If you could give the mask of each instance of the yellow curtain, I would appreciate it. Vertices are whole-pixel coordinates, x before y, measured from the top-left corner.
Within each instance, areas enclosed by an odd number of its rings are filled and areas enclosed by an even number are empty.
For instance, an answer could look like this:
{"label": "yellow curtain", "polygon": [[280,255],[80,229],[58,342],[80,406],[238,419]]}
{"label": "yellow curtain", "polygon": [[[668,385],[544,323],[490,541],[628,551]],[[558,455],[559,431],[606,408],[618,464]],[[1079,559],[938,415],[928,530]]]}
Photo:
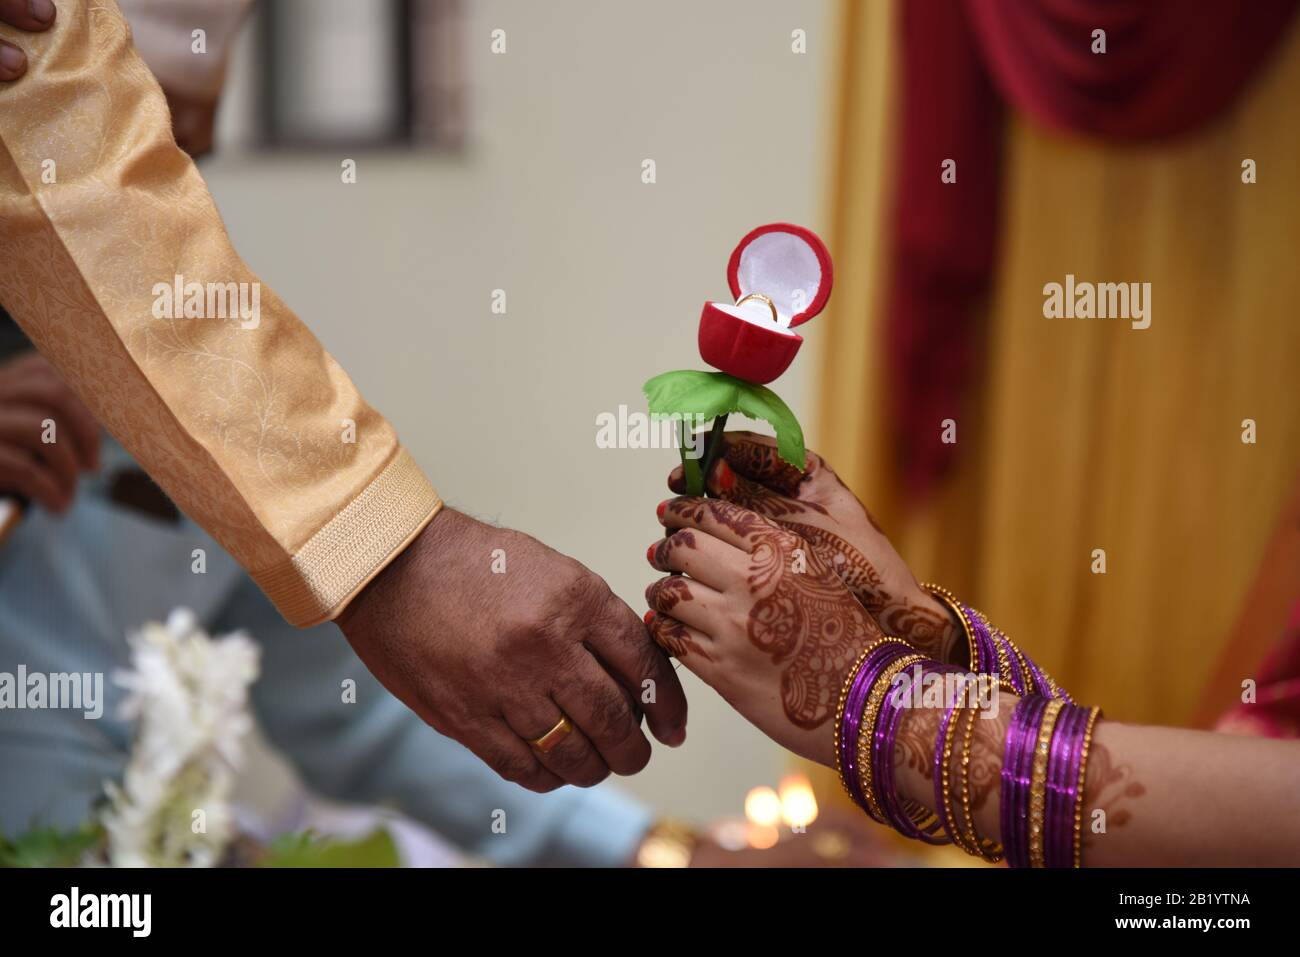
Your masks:
{"label": "yellow curtain", "polygon": [[[1300,88],[1300,29],[1294,29],[1229,113],[1189,137],[1158,146],[1118,147],[1047,131],[1015,115],[998,134],[1006,138],[1000,254],[985,326],[984,363],[972,410],[958,423],[959,467],[931,502],[905,511],[885,444],[881,334],[889,252],[884,226],[890,197],[896,57],[893,3],[843,0],[828,232],[837,268],[835,296],[816,338],[822,348],[821,406],[813,441],[877,514],[918,575],[939,580],[985,611],[1084,702],[1101,704],[1112,719],[1166,723],[1187,722],[1233,625],[1300,466],[1300,321],[1292,314],[1300,298],[1300,192],[1295,175],[1300,136],[1293,91]],[[1043,318],[1044,283],[1065,281],[1067,273],[1091,282],[1151,282],[1151,328],[1136,331],[1125,321]],[[1245,159],[1256,162],[1258,183],[1241,182]],[[1257,443],[1241,441],[1246,418],[1257,423]],[[1105,552],[1105,574],[1092,573],[1096,548]],[[1215,679],[1240,683],[1255,663],[1243,660],[1240,675]]]}

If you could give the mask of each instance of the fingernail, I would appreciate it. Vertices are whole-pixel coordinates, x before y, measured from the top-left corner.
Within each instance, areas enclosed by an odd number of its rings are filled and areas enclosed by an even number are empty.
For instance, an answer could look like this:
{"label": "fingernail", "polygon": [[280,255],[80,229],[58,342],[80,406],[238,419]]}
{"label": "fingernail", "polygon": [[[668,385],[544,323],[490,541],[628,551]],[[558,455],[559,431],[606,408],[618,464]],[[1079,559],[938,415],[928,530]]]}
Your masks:
{"label": "fingernail", "polygon": [[658,504],[656,511],[658,518],[662,520],[666,512],[666,508],[672,499],[667,499]]}
{"label": "fingernail", "polygon": [[643,620],[646,625],[650,625],[652,620],[654,616],[654,611],[649,610],[643,615]]}
{"label": "fingernail", "polygon": [[55,13],[55,8],[51,0],[29,0],[29,12],[31,16],[42,23],[46,23],[54,17]]}
{"label": "fingernail", "polygon": [[0,69],[8,73],[17,73],[23,69],[25,62],[25,56],[21,50],[9,44],[0,42]]}
{"label": "fingernail", "polygon": [[655,565],[655,555],[658,545],[656,542],[647,548],[646,556],[647,562],[653,566]]}
{"label": "fingernail", "polygon": [[735,475],[727,464],[725,460],[720,459],[714,469],[713,478],[715,484],[721,491],[726,492],[730,491],[733,487],[735,483]]}

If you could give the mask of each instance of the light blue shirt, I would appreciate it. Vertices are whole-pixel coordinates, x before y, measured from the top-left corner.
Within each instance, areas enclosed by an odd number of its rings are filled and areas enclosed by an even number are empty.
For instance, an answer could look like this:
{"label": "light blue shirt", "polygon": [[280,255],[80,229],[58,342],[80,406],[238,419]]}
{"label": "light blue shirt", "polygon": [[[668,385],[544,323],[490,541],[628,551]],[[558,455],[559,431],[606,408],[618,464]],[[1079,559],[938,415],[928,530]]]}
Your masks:
{"label": "light blue shirt", "polygon": [[[246,630],[262,647],[262,674],[251,690],[252,704],[263,730],[314,791],[338,800],[389,805],[422,822],[467,853],[504,865],[617,865],[627,863],[650,823],[648,810],[606,784],[586,790],[569,787],[541,796],[503,780],[462,746],[431,729],[374,680],[332,623],[301,631],[287,625],[252,582],[212,538],[187,518],[173,525],[115,505],[107,498],[107,477],[133,462],[117,443],[106,438],[100,475],[84,478],[72,509],[61,519],[34,507],[0,551],[0,671],[104,673],[103,717],[88,721],[81,710],[0,710],[0,831],[12,836],[36,825],[71,827],[88,820],[106,779],[120,780],[131,747],[131,728],[116,717],[124,692],[111,681],[113,671],[130,665],[125,635],[181,606],[191,608],[211,635]],[[206,573],[191,571],[195,548],[206,551]],[[356,703],[343,703],[343,680],[356,681]],[[506,833],[493,833],[496,811],[505,811]]]}

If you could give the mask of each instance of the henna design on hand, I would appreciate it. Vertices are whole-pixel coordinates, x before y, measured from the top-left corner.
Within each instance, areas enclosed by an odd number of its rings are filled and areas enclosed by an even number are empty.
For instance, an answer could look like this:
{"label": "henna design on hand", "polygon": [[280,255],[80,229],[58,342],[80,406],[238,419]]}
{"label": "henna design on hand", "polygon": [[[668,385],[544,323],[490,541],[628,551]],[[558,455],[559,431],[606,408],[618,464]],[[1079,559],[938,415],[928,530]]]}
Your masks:
{"label": "henna design on hand", "polygon": [[919,773],[928,781],[933,779],[934,747],[942,712],[933,708],[912,709],[905,715],[895,739],[895,749],[892,755],[895,772],[905,768]]}
{"label": "henna design on hand", "polygon": [[894,600],[885,595],[886,600],[877,611],[873,610],[882,628],[886,633],[902,637],[923,653],[941,661],[950,662],[952,650],[957,643],[958,629],[951,616],[931,608],[925,607],[906,598]]}
{"label": "henna design on hand", "polygon": [[680,659],[690,653],[708,661],[714,660],[694,638],[686,625],[674,618],[667,616],[657,616],[652,632],[657,644],[672,657]]}
{"label": "henna design on hand", "polygon": [[[838,578],[809,545],[793,533],[766,526],[754,536],[751,546],[750,591],[760,596],[749,611],[747,633],[752,644],[770,655],[774,664],[787,665],[781,674],[782,703],[786,716],[795,726],[809,730],[821,726],[833,715],[844,676],[865,646],[880,633]],[[805,571],[793,572],[794,551],[805,548]]]}
{"label": "henna design on hand", "polygon": [[[1010,707],[1000,707],[996,717],[985,717],[983,712],[974,718],[975,726],[970,749],[970,762],[967,773],[971,811],[976,811],[998,798],[1005,738],[1010,721]],[[943,709],[930,707],[909,709],[899,728],[893,758],[895,772],[904,770],[918,775],[926,782],[933,782],[934,749]],[[953,749],[949,770],[951,783],[960,780],[961,747],[959,743]],[[964,708],[953,717],[962,723],[952,730],[960,738],[961,727],[969,720],[969,711]],[[935,802],[928,789],[920,798],[928,808]],[[954,807],[960,806],[960,798],[954,793]]]}
{"label": "henna design on hand", "polygon": [[1083,822],[1082,847],[1092,846],[1097,835],[1091,829],[1092,813],[1098,809],[1104,810],[1106,830],[1123,827],[1132,819],[1133,813],[1129,808],[1121,806],[1126,800],[1140,798],[1146,794],[1146,787],[1137,779],[1131,766],[1127,764],[1116,764],[1108,748],[1094,739],[1090,745],[1084,789],[1085,817]]}
{"label": "henna design on hand", "polygon": [[982,714],[975,719],[976,725],[971,746],[968,776],[972,810],[979,810],[992,798],[996,798],[1000,790],[1002,764],[1005,750],[1005,740],[1009,728],[1012,708],[1003,706],[996,718],[986,718]]}
{"label": "henna design on hand", "polygon": [[959,629],[951,616],[927,602],[918,583],[909,575],[915,595],[897,594],[885,587],[883,576],[859,548],[837,534],[818,525],[792,520],[794,516],[820,515],[834,518],[823,503],[786,496],[797,494],[799,485],[824,472],[836,483],[846,498],[853,501],[871,526],[884,537],[877,521],[815,453],[808,453],[808,472],[802,474],[779,458],[774,447],[747,442],[728,444],[727,458],[720,465],[717,481],[723,492],[723,500],[773,520],[804,538],[828,563],[867,611],[876,618],[884,632],[903,638],[924,654],[945,662],[959,642]]}
{"label": "henna design on hand", "polygon": [[803,501],[775,494],[764,486],[743,477],[734,477],[729,486],[724,482],[726,500],[734,503],[770,518],[780,520],[789,515],[797,515],[812,512],[823,515],[829,515],[828,509],[819,503]]}
{"label": "henna design on hand", "polygon": [[957,626],[950,615],[905,597],[896,596],[884,587],[883,578],[870,561],[848,541],[825,529],[801,523],[781,521],[782,525],[804,538],[828,563],[853,594],[876,619],[884,632],[905,639],[924,654],[942,661],[948,661],[948,653],[957,640]]}
{"label": "henna design on hand", "polygon": [[749,441],[742,440],[726,444],[724,461],[738,473],[755,480],[789,497],[796,497],[800,486],[809,481],[822,462],[815,453],[806,453],[805,467],[802,471],[780,458],[776,447]]}
{"label": "henna design on hand", "polygon": [[780,523],[807,541],[831,567],[846,586],[868,611],[875,615],[883,608],[888,595],[883,593],[883,579],[872,563],[857,549],[844,539],[833,533],[820,527],[794,522]]}
{"label": "henna design on hand", "polygon": [[706,516],[741,537],[748,537],[771,527],[766,519],[757,513],[724,500],[682,497],[672,501],[669,507],[673,513],[695,524],[705,523]]}
{"label": "henna design on hand", "polygon": [[671,551],[677,548],[684,548],[693,549],[697,546],[693,532],[689,529],[679,529],[661,540],[655,548],[651,564],[655,567],[666,570],[668,557]]}
{"label": "henna design on hand", "polygon": [[675,574],[656,581],[646,588],[646,602],[655,610],[664,614],[670,614],[672,610],[678,603],[692,600],[689,588],[689,579]]}
{"label": "henna design on hand", "polygon": [[708,661],[714,660],[696,640],[686,625],[669,614],[678,603],[692,600],[687,579],[679,575],[673,575],[650,584],[646,594],[647,602],[657,613],[649,625],[656,642],[670,655],[679,659],[688,654],[694,654]]}

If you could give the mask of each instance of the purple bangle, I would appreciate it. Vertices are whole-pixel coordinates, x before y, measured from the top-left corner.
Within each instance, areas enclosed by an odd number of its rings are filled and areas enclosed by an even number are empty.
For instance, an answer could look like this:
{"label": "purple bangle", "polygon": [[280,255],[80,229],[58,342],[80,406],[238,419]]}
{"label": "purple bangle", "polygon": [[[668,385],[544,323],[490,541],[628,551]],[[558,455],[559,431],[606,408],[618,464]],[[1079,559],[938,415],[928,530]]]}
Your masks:
{"label": "purple bangle", "polygon": [[1038,732],[1048,699],[1037,696],[1029,696],[1020,699],[1015,706],[1008,731],[1001,774],[1000,812],[1001,840],[1008,865],[1012,867],[1029,867],[1027,834],[1029,790],[1031,786],[1032,760]]}
{"label": "purple bangle", "polygon": [[839,744],[842,775],[850,797],[858,806],[875,819],[863,792],[857,764],[857,747],[866,700],[877,677],[889,663],[910,652],[908,647],[900,643],[888,642],[870,652],[863,662],[853,680],[846,698]]}
{"label": "purple bangle", "polygon": [[1032,720],[1024,744],[1020,776],[1019,780],[1024,783],[1018,788],[1018,801],[1016,808],[1018,830],[1017,839],[1019,848],[1024,860],[1023,866],[1032,866],[1029,857],[1029,808],[1032,791],[1032,773],[1037,743],[1049,699],[1038,696],[1032,696],[1035,703]]}
{"label": "purple bangle", "polygon": [[860,726],[865,698],[871,683],[867,680],[869,662],[877,652],[872,652],[863,661],[855,674],[846,697],[838,744],[841,773],[845,787],[854,803],[865,809],[865,799],[862,795],[859,786],[856,761],[856,741]]}
{"label": "purple bangle", "polygon": [[[1007,681],[1019,696],[1033,694],[1057,698],[1073,704],[1067,693],[1053,683],[1032,658],[1017,649],[1012,641],[999,629],[973,608],[963,604],[963,611],[971,621],[981,662],[976,670]],[[997,657],[997,648],[1003,649],[1011,674],[1001,675]]]}
{"label": "purple bangle", "polygon": [[1000,631],[994,630],[992,633],[994,640],[1000,644],[1004,651],[1011,674],[1007,676],[1011,683],[1013,690],[1019,695],[1024,696],[1030,693],[1025,681],[1025,677],[1020,667],[1020,662],[1018,654],[1007,638]]}
{"label": "purple bangle", "polygon": [[977,658],[974,669],[979,673],[992,675],[996,678],[1002,678],[998,670],[996,652],[992,637],[987,627],[978,613],[971,607],[963,604],[962,609],[964,614],[971,626],[975,639]]}
{"label": "purple bangle", "polygon": [[976,679],[967,673],[960,687],[957,699],[949,703],[941,719],[937,734],[933,766],[935,812],[938,818],[939,831],[949,835],[950,843],[953,829],[947,815],[944,789],[943,785],[944,777],[943,754],[954,716],[964,699],[970,686]]}
{"label": "purple bangle", "polygon": [[[912,705],[898,700],[898,688],[892,686],[884,695],[872,742],[872,772],[876,794],[889,824],[904,836],[932,844],[948,844],[937,815],[929,814],[923,805],[912,802],[912,813],[927,823],[920,827],[897,796],[894,769],[894,753],[897,734],[905,709]],[[912,665],[909,669],[914,684],[932,674],[958,673],[960,669],[929,660]]]}
{"label": "purple bangle", "polygon": [[[1029,672],[1036,693],[1045,696],[1051,696],[1052,684],[1030,656],[1022,653],[1022,657]],[[1058,690],[1057,697],[1065,697]]]}
{"label": "purple bangle", "polygon": [[[1069,704],[1073,704],[1065,690],[1055,684],[1030,656],[1021,651],[1017,656],[1023,664],[1033,685],[1033,693],[1052,698],[1058,698]],[[1006,636],[1002,636],[1014,651],[1014,646]]]}
{"label": "purple bangle", "polygon": [[1058,719],[1052,740],[1048,768],[1044,824],[1044,862],[1046,867],[1072,867],[1073,863],[1074,794],[1083,735],[1089,710],[1066,704]]}

